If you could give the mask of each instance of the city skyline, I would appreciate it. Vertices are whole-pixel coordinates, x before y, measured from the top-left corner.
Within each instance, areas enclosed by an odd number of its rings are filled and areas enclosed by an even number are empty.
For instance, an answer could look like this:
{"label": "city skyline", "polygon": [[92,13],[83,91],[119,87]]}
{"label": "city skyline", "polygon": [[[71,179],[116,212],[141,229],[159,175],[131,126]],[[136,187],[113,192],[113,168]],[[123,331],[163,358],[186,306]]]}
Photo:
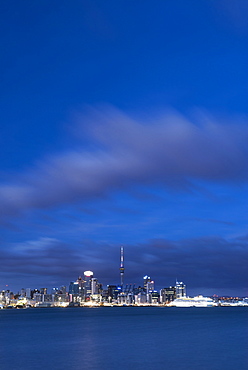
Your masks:
{"label": "city skyline", "polygon": [[2,83],[0,106],[1,131],[0,140],[0,291],[7,285],[15,291],[29,285],[60,286],[85,270],[92,270],[106,282],[116,282],[120,272],[119,247],[125,248],[125,267],[124,280],[136,284],[144,274],[151,275],[160,289],[165,284],[171,285],[177,279],[186,283],[191,294],[248,296],[247,278],[248,246],[247,217],[248,164],[247,49],[248,29],[247,24],[248,6],[243,0],[189,1],[166,2],[162,0],[135,2],[124,1],[76,0],[72,4],[62,1],[35,3],[13,1],[2,3],[0,43],[4,52],[0,64]]}
{"label": "city skyline", "polygon": [[[130,280],[131,276],[138,276],[130,271],[128,271],[127,277],[129,280],[124,279],[124,248],[123,246],[119,248],[119,269],[117,262],[116,271],[117,275],[114,281],[108,281],[107,276],[99,276],[92,271],[93,270],[80,271],[76,280],[69,279],[71,283],[63,281],[60,286],[51,285],[51,283],[44,288],[45,284],[38,280],[35,287],[34,283],[29,284],[28,287],[21,286],[15,291],[12,286],[6,285],[2,287],[1,291],[9,291],[15,294],[24,290],[38,290],[39,292],[45,290],[46,292],[68,287],[69,292],[71,284],[78,284],[80,278],[84,284],[88,279],[92,279],[101,285],[102,289],[112,285],[120,288],[120,292],[125,292],[128,288],[132,287],[132,289],[144,286],[146,288],[147,284],[146,281],[151,284],[151,291],[158,292],[166,288],[176,286],[184,283],[177,278],[173,281],[169,281],[167,280],[163,283],[164,277],[154,274],[158,279],[158,285],[154,280],[154,276],[151,277],[147,275],[141,274],[136,281]],[[231,296],[236,297],[242,295],[234,294],[238,292],[233,291],[233,294],[225,294],[231,290],[220,289],[220,291],[216,288],[197,287],[197,284],[193,284],[193,287],[189,287],[190,296],[198,295],[217,296]],[[154,265],[154,271],[156,271],[156,265]]]}

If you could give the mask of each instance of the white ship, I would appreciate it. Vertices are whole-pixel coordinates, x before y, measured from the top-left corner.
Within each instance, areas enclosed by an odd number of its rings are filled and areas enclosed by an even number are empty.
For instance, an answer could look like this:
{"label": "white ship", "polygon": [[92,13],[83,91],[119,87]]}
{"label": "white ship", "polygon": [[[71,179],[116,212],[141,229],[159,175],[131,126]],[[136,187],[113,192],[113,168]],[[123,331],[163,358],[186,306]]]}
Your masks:
{"label": "white ship", "polygon": [[202,296],[203,295],[200,295],[192,298],[188,297],[184,297],[178,298],[168,304],[167,306],[172,307],[210,307],[217,306],[217,305],[211,298]]}

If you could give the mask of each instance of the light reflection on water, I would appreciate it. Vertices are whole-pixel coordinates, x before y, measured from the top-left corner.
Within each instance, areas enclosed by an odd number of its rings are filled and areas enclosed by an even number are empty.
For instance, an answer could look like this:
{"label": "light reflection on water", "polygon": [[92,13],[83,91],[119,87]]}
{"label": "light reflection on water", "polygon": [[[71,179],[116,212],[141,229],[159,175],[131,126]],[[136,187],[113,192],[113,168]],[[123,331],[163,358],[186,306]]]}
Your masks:
{"label": "light reflection on water", "polygon": [[0,310],[0,370],[20,370],[59,369],[70,368],[74,370],[89,369],[105,370],[118,369],[236,369],[248,369],[248,308],[244,307],[188,308],[115,307],[94,309],[88,308],[60,308],[17,310]]}

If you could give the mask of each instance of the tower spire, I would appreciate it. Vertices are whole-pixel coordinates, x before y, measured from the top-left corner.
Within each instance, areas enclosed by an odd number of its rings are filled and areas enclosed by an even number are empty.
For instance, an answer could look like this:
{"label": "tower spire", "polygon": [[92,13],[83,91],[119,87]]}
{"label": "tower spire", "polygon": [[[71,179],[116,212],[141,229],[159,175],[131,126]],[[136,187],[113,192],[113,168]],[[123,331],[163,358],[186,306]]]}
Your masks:
{"label": "tower spire", "polygon": [[124,274],[124,249],[122,246],[120,249],[120,270],[121,286],[122,290],[123,290]]}

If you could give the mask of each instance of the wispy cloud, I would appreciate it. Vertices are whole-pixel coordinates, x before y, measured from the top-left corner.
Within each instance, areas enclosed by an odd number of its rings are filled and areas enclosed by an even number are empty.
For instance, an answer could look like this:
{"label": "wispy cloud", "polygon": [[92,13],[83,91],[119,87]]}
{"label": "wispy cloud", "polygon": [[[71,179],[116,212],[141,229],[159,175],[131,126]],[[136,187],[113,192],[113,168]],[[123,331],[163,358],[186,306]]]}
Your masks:
{"label": "wispy cloud", "polygon": [[236,182],[247,181],[248,157],[247,141],[248,135],[248,126],[242,122],[237,120],[222,123],[212,118],[200,119],[197,124],[175,112],[164,113],[157,117],[150,116],[145,119],[134,119],[113,108],[108,108],[100,110],[92,110],[90,114],[82,117],[83,126],[78,128],[78,137],[82,136],[86,126],[92,144],[94,143],[88,151],[81,149],[65,151],[43,159],[31,169],[21,174],[17,174],[14,180],[0,184],[0,194],[1,214],[5,215],[36,208],[44,208],[72,202],[76,202],[104,196],[115,190],[127,188],[134,184],[161,184],[166,187],[185,189],[190,188],[192,179],[198,179],[217,182]]}

